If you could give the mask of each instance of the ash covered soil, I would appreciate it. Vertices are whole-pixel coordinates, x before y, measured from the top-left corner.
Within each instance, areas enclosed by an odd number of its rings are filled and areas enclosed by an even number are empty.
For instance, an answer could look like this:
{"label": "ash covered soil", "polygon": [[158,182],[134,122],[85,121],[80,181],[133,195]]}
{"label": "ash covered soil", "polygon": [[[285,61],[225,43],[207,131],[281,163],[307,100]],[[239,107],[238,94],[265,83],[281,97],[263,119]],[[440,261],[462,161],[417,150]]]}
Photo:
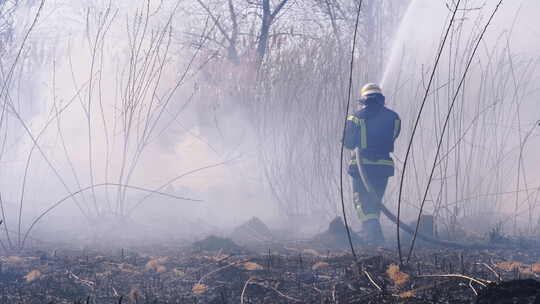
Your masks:
{"label": "ash covered soil", "polygon": [[[452,250],[437,248],[417,248],[410,262],[400,268],[397,250],[358,244],[356,248],[359,264],[355,262],[346,246],[339,249],[341,239],[331,239],[334,231],[330,230],[308,241],[280,242],[269,240],[270,235],[259,235],[259,242],[251,241],[251,245],[240,245],[232,239],[212,236],[184,246],[172,243],[131,246],[123,249],[70,249],[68,245],[61,248],[41,247],[1,256],[0,283],[0,303],[540,303],[540,283],[536,280],[540,274],[540,252],[539,248],[517,249]],[[247,232],[239,230],[234,233],[257,238],[252,229]]]}

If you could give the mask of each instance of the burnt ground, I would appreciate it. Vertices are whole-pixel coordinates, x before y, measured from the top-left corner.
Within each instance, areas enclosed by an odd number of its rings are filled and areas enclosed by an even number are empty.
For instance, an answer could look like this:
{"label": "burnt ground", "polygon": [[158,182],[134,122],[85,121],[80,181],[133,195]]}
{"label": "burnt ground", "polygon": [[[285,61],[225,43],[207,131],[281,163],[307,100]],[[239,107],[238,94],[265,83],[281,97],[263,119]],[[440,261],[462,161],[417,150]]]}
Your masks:
{"label": "burnt ground", "polygon": [[478,292],[483,298],[477,303],[540,303],[538,281],[510,281],[515,279],[536,278],[540,271],[540,253],[536,251],[499,250],[461,251],[418,249],[412,263],[398,269],[395,251],[379,248],[358,248],[359,259],[362,267],[380,287],[381,292],[369,281],[365,273],[359,274],[352,257],[347,253],[321,253],[312,249],[292,248],[256,254],[238,252],[229,254],[224,250],[212,252],[190,248],[152,248],[152,252],[161,251],[160,255],[144,255],[144,249],[137,251],[128,250],[106,255],[90,250],[73,251],[59,250],[54,253],[29,251],[19,255],[2,257],[2,267],[0,277],[0,303],[475,303]]}
{"label": "burnt ground", "polygon": [[[540,303],[540,288],[537,279],[540,274],[540,251],[537,247],[527,248],[468,250],[430,249],[422,248],[415,250],[413,258],[407,265],[400,267],[396,250],[357,245],[358,265],[346,249],[324,250],[312,242],[269,242],[255,246],[241,246],[231,240],[213,236],[183,247],[176,244],[144,245],[121,249],[100,250],[39,247],[17,253],[3,254],[0,258],[0,303],[236,303]],[[320,234],[315,240],[321,242]]]}

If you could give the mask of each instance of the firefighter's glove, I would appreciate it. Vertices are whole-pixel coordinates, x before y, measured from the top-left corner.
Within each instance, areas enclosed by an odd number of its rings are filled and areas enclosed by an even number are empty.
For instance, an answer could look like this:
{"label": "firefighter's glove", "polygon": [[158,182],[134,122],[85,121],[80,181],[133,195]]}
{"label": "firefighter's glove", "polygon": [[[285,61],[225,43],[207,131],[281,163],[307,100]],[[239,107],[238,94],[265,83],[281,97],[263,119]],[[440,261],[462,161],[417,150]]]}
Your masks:
{"label": "firefighter's glove", "polygon": [[358,166],[355,164],[349,164],[348,169],[347,171],[350,176],[354,178],[360,178],[360,174]]}

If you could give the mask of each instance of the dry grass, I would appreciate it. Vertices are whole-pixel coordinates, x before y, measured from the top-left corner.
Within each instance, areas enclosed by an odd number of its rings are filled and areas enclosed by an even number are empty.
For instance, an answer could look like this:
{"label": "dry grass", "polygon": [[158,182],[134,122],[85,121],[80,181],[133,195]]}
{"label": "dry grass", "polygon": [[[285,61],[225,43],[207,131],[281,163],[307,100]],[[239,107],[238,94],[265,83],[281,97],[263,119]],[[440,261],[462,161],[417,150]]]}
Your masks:
{"label": "dry grass", "polygon": [[197,295],[200,295],[204,293],[209,288],[206,285],[198,283],[199,284],[195,284],[192,288],[192,292]]}
{"label": "dry grass", "polygon": [[246,262],[244,263],[243,264],[243,268],[249,271],[263,270],[264,268],[264,267],[256,263],[252,262]]}
{"label": "dry grass", "polygon": [[159,273],[163,273],[167,271],[167,267],[163,265],[159,265],[156,269],[156,272]]}
{"label": "dry grass", "polygon": [[530,267],[526,268],[523,268],[519,270],[519,272],[521,275],[528,276],[534,276],[534,272],[532,271]]}
{"label": "dry grass", "polygon": [[324,255],[313,249],[304,249],[302,252],[306,254],[307,254],[317,257],[322,258],[326,258],[326,255]]}
{"label": "dry grass", "polygon": [[40,278],[42,275],[42,274],[39,270],[35,269],[37,270],[33,270],[27,274],[24,278],[25,278],[27,282],[31,282],[36,280]]}
{"label": "dry grass", "polygon": [[7,257],[2,257],[1,260],[6,263],[13,264],[21,264],[25,262],[24,258],[17,256],[9,256]]}
{"label": "dry grass", "polygon": [[218,253],[218,254],[210,256],[202,256],[202,258],[206,259],[212,262],[220,262],[230,257],[229,255],[225,255],[225,254]]}
{"label": "dry grass", "polygon": [[107,271],[99,272],[96,273],[96,276],[100,278],[108,277],[112,275],[113,273],[112,271],[108,270]]}
{"label": "dry grass", "polygon": [[136,274],[140,273],[135,266],[130,264],[123,263],[118,265],[118,268],[123,272],[129,273]]}
{"label": "dry grass", "polygon": [[517,268],[519,268],[523,266],[523,264],[519,262],[510,262],[502,261],[504,262],[497,263],[495,266],[500,269],[504,271],[509,272],[513,271]]}
{"label": "dry grass", "polygon": [[329,266],[329,263],[325,262],[319,262],[317,263],[312,266],[312,270],[317,270],[325,268]]}
{"label": "dry grass", "polygon": [[388,269],[387,268],[386,273],[394,283],[397,286],[402,286],[407,283],[410,277],[411,276],[401,271],[400,270],[399,266],[394,264],[389,264]]}
{"label": "dry grass", "polygon": [[540,261],[538,262],[534,263],[536,264],[531,265],[531,271],[535,273],[540,273]]}
{"label": "dry grass", "polygon": [[163,268],[161,268],[165,266],[161,265],[165,263],[169,260],[168,259],[164,257],[165,258],[153,258],[148,261],[145,266],[145,269],[148,270],[153,270],[159,272],[159,270],[163,271]]}
{"label": "dry grass", "polygon": [[526,267],[524,266],[520,267],[519,270],[520,274],[527,276],[534,277],[532,276],[537,276],[538,273],[540,273],[540,262],[535,262],[537,263],[531,264],[531,265]]}
{"label": "dry grass", "polygon": [[399,297],[402,298],[410,298],[415,296],[413,291],[405,291],[407,292],[403,292],[399,294]]}

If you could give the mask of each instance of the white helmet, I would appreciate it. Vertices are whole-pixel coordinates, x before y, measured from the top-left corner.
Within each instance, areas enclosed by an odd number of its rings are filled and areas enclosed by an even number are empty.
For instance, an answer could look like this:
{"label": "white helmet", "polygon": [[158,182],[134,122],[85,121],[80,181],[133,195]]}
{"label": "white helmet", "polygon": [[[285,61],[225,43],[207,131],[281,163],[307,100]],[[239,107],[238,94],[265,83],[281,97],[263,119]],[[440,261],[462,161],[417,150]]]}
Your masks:
{"label": "white helmet", "polygon": [[360,94],[360,97],[367,97],[368,95],[375,94],[382,94],[382,91],[378,84],[373,83],[369,83],[362,87]]}

